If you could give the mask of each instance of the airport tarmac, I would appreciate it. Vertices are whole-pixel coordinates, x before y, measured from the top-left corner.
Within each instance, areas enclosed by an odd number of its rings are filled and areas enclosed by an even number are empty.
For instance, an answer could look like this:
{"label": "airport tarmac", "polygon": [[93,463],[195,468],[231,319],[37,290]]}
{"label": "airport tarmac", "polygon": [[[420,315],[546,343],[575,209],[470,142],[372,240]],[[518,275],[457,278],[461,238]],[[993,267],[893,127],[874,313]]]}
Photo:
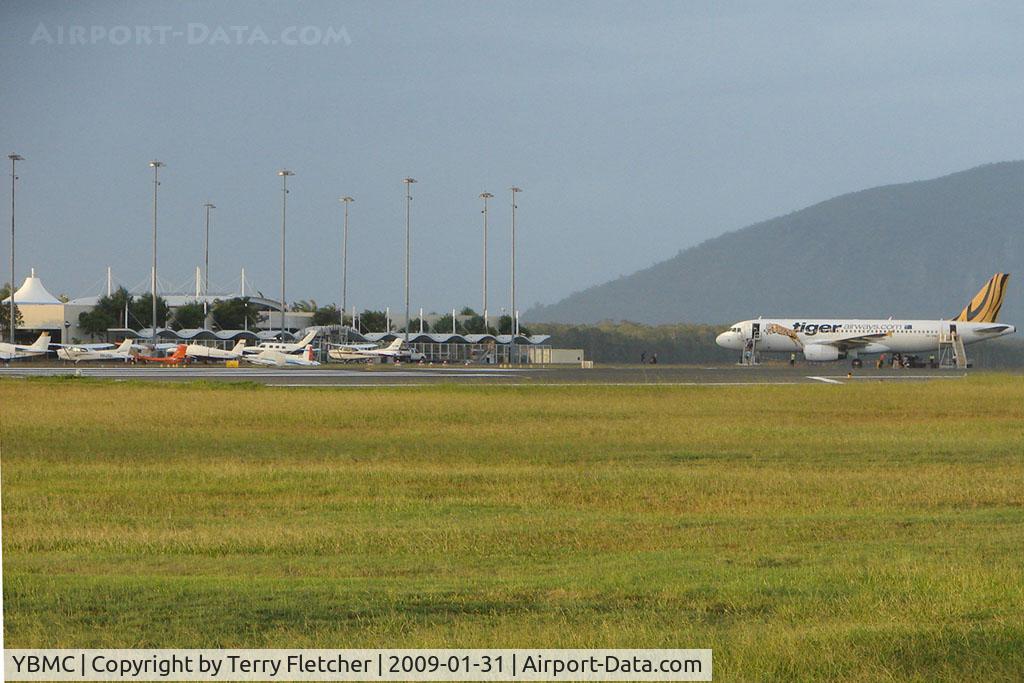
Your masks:
{"label": "airport tarmac", "polygon": [[323,366],[316,368],[227,368],[223,366],[158,367],[154,366],[108,365],[68,366],[49,363],[25,363],[0,368],[0,377],[36,377],[76,375],[118,381],[197,381],[249,382],[282,387],[362,387],[410,386],[428,384],[484,384],[510,386],[529,385],[682,385],[739,386],[782,384],[816,384],[839,385],[869,381],[915,381],[964,378],[970,371],[959,370],[864,368],[851,371],[846,366],[768,365],[753,367],[732,366],[610,365],[584,369],[577,366],[514,367],[462,366]]}

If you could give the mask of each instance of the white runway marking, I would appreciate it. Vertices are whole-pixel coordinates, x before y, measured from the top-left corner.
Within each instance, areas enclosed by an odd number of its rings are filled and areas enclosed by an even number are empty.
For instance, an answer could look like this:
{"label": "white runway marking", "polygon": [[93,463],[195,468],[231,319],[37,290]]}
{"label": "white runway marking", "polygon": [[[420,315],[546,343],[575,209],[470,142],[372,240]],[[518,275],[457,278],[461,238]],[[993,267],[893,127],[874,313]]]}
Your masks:
{"label": "white runway marking", "polygon": [[[864,376],[852,375],[854,376],[827,376],[833,379],[837,378],[851,380],[873,380],[878,381],[901,380],[941,379],[962,379],[967,377],[967,373],[960,373],[958,374],[920,375],[902,375]],[[817,380],[823,378],[813,378]]]}
{"label": "white runway marking", "polygon": [[813,380],[831,384],[843,384],[843,382],[828,377],[818,376],[809,376],[806,378]]}

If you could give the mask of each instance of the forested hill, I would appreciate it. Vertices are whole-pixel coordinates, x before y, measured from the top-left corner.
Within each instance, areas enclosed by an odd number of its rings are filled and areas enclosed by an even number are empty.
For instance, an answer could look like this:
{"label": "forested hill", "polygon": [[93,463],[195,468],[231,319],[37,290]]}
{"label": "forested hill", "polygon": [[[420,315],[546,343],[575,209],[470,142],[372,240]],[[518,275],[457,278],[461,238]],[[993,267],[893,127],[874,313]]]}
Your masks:
{"label": "forested hill", "polygon": [[1024,162],[1006,162],[982,166],[936,179],[874,188],[833,198],[810,207],[711,239],[642,271],[576,293],[559,302],[529,310],[525,317],[529,321],[582,322],[629,320],[646,323],[693,322],[720,323],[760,316],[912,317],[933,318],[954,317],[995,271],[1012,273],[1000,320],[1024,325]]}

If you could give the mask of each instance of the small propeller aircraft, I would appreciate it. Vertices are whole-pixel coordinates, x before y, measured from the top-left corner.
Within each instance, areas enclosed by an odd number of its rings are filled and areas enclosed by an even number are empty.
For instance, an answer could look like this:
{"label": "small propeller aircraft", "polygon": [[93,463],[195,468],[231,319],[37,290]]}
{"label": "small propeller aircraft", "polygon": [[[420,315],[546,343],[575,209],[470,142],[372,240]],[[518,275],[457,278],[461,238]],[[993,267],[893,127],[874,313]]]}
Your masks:
{"label": "small propeller aircraft", "polygon": [[148,363],[154,363],[174,366],[186,364],[188,361],[186,354],[186,344],[178,344],[173,354],[168,356],[160,357],[140,355],[136,356],[136,360]]}

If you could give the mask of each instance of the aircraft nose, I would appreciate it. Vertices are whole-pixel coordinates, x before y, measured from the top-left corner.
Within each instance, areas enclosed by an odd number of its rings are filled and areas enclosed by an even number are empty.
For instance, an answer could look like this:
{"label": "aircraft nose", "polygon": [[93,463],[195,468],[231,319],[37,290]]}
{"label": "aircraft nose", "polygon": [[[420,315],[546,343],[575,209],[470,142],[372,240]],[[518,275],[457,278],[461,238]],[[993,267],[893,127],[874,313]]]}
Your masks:
{"label": "aircraft nose", "polygon": [[732,334],[731,332],[723,332],[716,337],[716,344],[724,348],[730,348],[732,339],[731,340]]}

